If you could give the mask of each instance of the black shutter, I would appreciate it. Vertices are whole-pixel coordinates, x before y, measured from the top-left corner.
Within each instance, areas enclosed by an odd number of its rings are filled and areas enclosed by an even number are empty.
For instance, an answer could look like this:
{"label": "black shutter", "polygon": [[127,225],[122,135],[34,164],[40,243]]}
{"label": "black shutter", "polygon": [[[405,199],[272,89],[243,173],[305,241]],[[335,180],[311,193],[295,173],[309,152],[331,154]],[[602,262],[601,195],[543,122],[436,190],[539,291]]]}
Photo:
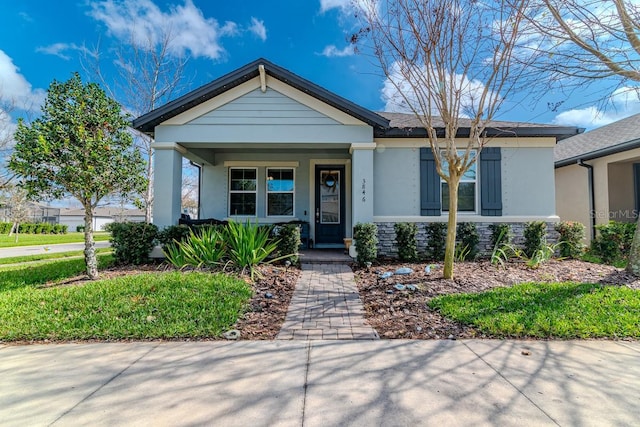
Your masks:
{"label": "black shutter", "polygon": [[493,148],[485,148],[481,151],[480,158],[480,166],[479,170],[480,174],[481,210],[481,215],[486,216],[502,216],[502,197],[501,174],[501,152],[500,148],[491,147]]}
{"label": "black shutter", "polygon": [[441,216],[441,180],[436,170],[435,160],[431,148],[420,148],[420,183],[421,213],[422,216]]}

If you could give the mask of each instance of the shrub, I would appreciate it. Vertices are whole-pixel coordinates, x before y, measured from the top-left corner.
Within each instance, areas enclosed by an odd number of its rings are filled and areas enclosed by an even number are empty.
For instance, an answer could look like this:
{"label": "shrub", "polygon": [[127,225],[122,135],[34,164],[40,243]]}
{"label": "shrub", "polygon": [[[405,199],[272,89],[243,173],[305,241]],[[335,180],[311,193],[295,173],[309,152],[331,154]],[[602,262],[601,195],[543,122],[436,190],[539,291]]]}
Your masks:
{"label": "shrub", "polygon": [[266,260],[277,248],[278,242],[270,239],[271,227],[263,226],[251,223],[247,220],[245,224],[230,221],[222,230],[224,240],[227,245],[227,254],[232,264],[243,273],[248,269],[252,280],[254,278],[256,271],[255,267]]}
{"label": "shrub", "polygon": [[8,222],[0,222],[0,234],[7,234],[9,233],[11,229],[13,224]]}
{"label": "shrub", "polygon": [[357,254],[357,262],[362,266],[366,265],[366,263],[373,263],[377,258],[377,247],[378,241],[377,234],[378,230],[376,225],[372,223],[357,223],[354,228],[354,235]]}
{"label": "shrub", "polygon": [[172,243],[168,243],[163,249],[168,261],[175,267],[181,269],[188,266],[199,268],[206,267],[214,267],[218,265],[226,254],[226,248],[221,231],[214,227],[205,227],[195,232],[192,229],[186,239],[180,241],[176,239]]}
{"label": "shrub", "polygon": [[471,260],[475,259],[478,253],[479,236],[476,225],[475,223],[467,222],[462,222],[457,225],[457,237],[460,256],[460,260]]}
{"label": "shrub", "polygon": [[278,243],[276,252],[281,259],[285,257],[293,264],[297,264],[299,259],[298,253],[301,242],[300,226],[294,224],[287,224],[278,227],[277,232]]}
{"label": "shrub", "polygon": [[418,260],[417,243],[417,227],[415,223],[395,223],[394,228],[396,235],[396,243],[398,250],[398,256],[401,261],[406,261],[410,262]]}
{"label": "shrub", "polygon": [[433,222],[426,225],[427,240],[427,253],[430,258],[434,260],[443,260],[445,255],[447,224],[439,222]]}
{"label": "shrub", "polygon": [[546,245],[546,237],[547,227],[545,221],[534,221],[526,223],[524,231],[524,252],[526,256],[530,258],[540,251],[543,251]]}
{"label": "shrub", "polygon": [[636,223],[624,223],[611,221],[607,224],[597,225],[596,227],[598,234],[591,244],[591,249],[592,253],[601,258],[604,263],[612,264],[618,261],[626,259],[631,247],[631,244],[636,227]]}
{"label": "shrub", "polygon": [[184,225],[171,225],[173,226],[168,226],[161,230],[157,235],[157,239],[165,250],[166,246],[175,242],[181,242],[186,241],[190,234],[190,230],[188,226]]}
{"label": "shrub", "polygon": [[578,258],[582,255],[584,247],[583,240],[585,237],[585,228],[584,224],[578,222],[564,221],[555,225],[555,229],[560,235],[559,242],[561,243],[559,247],[560,255],[567,258]]}
{"label": "shrub", "polygon": [[146,223],[121,222],[115,222],[108,224],[107,230],[111,232],[110,241],[112,245],[114,253],[114,259],[117,264],[132,264],[136,265],[146,263],[149,259],[149,254],[154,246],[154,242],[157,236],[158,230],[155,225]]}
{"label": "shrub", "polygon": [[85,226],[83,225],[77,225],[76,228],[76,232],[84,232],[85,230]]}

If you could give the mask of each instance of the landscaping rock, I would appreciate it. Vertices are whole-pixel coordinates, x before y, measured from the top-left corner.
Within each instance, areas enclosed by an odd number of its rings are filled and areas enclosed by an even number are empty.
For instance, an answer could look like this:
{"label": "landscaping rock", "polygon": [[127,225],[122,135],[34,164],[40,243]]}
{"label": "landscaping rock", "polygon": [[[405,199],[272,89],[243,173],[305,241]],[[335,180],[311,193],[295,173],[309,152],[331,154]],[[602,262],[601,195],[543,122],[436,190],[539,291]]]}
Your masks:
{"label": "landscaping rock", "polygon": [[413,273],[414,271],[414,270],[408,267],[400,267],[402,268],[398,268],[395,272],[396,275],[408,275]]}

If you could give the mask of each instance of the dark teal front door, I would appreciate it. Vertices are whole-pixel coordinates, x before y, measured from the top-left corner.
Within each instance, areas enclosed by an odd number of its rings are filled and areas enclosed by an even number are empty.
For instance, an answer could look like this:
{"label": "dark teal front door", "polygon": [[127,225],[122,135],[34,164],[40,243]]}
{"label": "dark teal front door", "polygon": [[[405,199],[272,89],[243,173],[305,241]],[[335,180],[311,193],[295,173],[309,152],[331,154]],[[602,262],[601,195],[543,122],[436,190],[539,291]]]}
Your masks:
{"label": "dark teal front door", "polygon": [[315,175],[315,243],[317,247],[337,245],[342,245],[345,234],[345,188],[344,184],[345,180],[345,170],[344,166],[326,166],[316,166]]}

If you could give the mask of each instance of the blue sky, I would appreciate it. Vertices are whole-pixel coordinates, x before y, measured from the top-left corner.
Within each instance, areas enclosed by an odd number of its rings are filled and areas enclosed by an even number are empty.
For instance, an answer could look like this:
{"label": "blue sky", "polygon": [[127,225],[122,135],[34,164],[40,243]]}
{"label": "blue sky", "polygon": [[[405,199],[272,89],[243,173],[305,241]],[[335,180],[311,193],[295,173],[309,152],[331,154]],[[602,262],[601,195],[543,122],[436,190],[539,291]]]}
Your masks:
{"label": "blue sky", "polygon": [[[386,109],[382,94],[384,79],[371,56],[354,53],[347,40],[356,27],[349,0],[277,0],[265,1],[241,0],[231,1],[209,0],[130,0],[126,2],[113,0],[31,0],[15,1],[3,0],[0,26],[0,92],[12,99],[22,108],[29,104],[41,105],[46,88],[53,79],[67,80],[73,71],[83,72],[81,60],[83,50],[98,45],[107,51],[126,41],[124,35],[164,25],[177,29],[176,52],[186,54],[191,58],[185,73],[191,82],[188,88],[193,89],[262,56],[317,84],[364,107],[378,111]],[[575,91],[570,98],[552,92],[535,106],[524,102],[500,115],[498,119],[572,125],[591,128],[640,112],[639,102],[613,102],[617,108],[601,111],[592,85],[583,92]],[[546,104],[564,101],[560,109],[552,112]],[[107,62],[105,72],[116,74],[113,65]]]}

